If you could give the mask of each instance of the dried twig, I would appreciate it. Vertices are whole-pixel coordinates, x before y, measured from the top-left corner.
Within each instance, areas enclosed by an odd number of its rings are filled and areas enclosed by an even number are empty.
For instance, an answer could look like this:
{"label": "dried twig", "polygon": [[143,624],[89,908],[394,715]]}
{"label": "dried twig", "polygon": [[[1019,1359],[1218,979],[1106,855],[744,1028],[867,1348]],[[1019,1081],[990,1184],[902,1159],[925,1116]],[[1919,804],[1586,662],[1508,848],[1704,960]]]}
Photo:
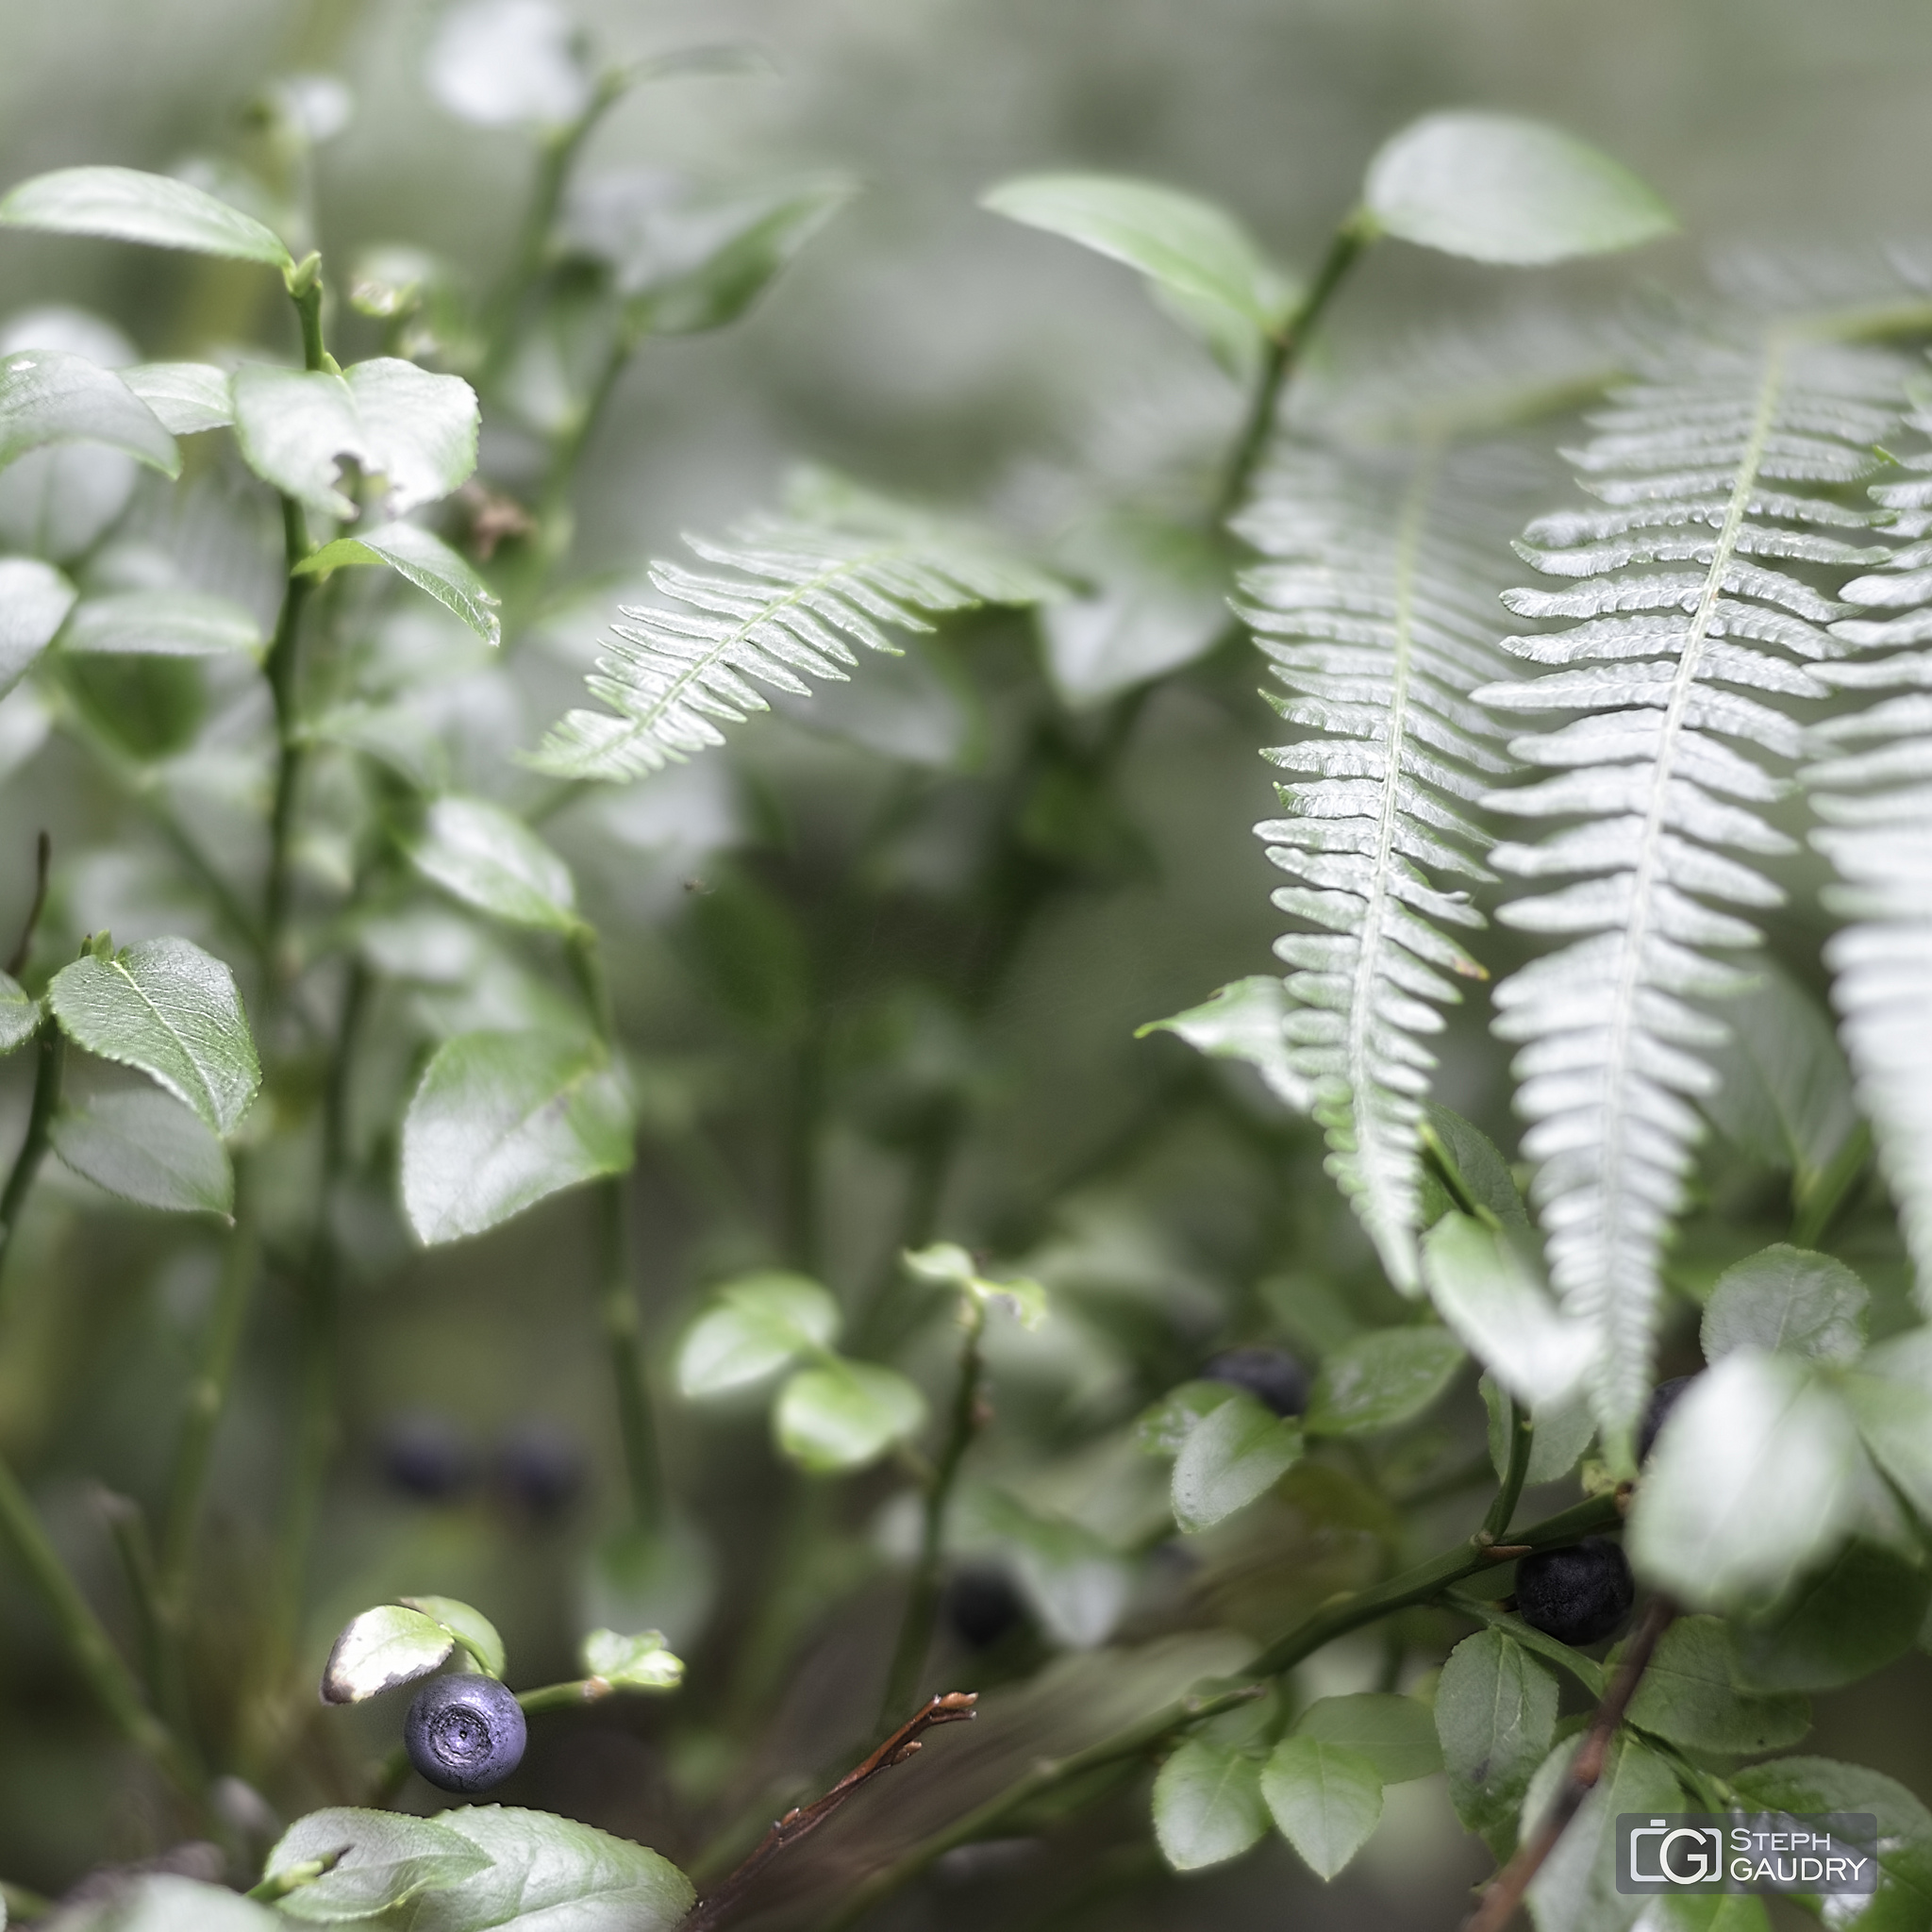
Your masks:
{"label": "dried twig", "polygon": [[1663,1633],[1677,1613],[1674,1606],[1663,1597],[1652,1599],[1541,1826],[1490,1884],[1462,1932],[1502,1932],[1524,1901],[1525,1891],[1604,1772],[1611,1741],[1629,1707]]}
{"label": "dried twig", "polygon": [[922,1748],[922,1734],[935,1726],[974,1718],[977,1692],[955,1692],[935,1696],[914,1718],[898,1729],[859,1764],[810,1805],[791,1810],[774,1824],[756,1847],[709,1896],[698,1902],[681,1924],[677,1932],[711,1932],[741,1898],[755,1877],[774,1856],[816,1830],[860,1788],[887,1769],[906,1761]]}

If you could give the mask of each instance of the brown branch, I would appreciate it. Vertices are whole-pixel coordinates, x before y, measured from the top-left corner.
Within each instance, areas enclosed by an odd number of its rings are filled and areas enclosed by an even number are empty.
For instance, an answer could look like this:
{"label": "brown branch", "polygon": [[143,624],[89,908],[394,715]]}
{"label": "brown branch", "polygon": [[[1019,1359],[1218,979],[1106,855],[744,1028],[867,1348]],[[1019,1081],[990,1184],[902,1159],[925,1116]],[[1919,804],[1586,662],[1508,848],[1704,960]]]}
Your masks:
{"label": "brown branch", "polygon": [[1675,1606],[1661,1596],[1652,1599],[1541,1826],[1490,1884],[1462,1932],[1503,1932],[1523,1902],[1526,1890],[1603,1774],[1613,1738],[1631,1703],[1661,1637],[1676,1614]]}
{"label": "brown branch", "polygon": [[953,1692],[937,1696],[811,1805],[791,1809],[774,1823],[756,1847],[709,1896],[696,1903],[676,1932],[709,1932],[730,1912],[760,1871],[774,1857],[816,1830],[858,1790],[881,1773],[908,1759],[921,1749],[923,1733],[939,1725],[974,1719],[977,1692]]}
{"label": "brown branch", "polygon": [[36,887],[16,948],[7,962],[5,970],[9,976],[17,978],[25,964],[45,902],[48,888],[51,855],[51,836],[43,828],[38,835],[36,850]]}

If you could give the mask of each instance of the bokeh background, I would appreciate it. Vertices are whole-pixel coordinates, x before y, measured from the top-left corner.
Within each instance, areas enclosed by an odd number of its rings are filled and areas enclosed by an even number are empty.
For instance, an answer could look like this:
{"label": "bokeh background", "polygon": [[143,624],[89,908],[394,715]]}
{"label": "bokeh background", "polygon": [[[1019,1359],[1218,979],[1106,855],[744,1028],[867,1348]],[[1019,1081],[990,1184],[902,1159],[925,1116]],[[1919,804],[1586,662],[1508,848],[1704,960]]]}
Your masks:
{"label": "bokeh background", "polygon": [[[1001,175],[1062,165],[1149,175],[1225,202],[1285,260],[1308,265],[1386,134],[1434,106],[1485,105],[1551,117],[1633,164],[1679,209],[1685,236],[1632,261],[1503,278],[1391,245],[1373,258],[1334,314],[1339,356],[1526,305],[1589,314],[1699,283],[1711,252],[1748,242],[1830,249],[1932,235],[1932,17],[1910,0],[878,0],[581,1],[575,11],[613,53],[739,42],[761,49],[760,71],[645,88],[596,133],[589,166],[669,166],[724,182],[839,172],[863,190],[747,321],[717,335],[650,345],[626,375],[587,454],[576,501],[582,606],[526,671],[511,738],[568,704],[594,624],[649,557],[770,500],[799,458],[1038,530],[1110,476],[1177,474],[1233,427],[1240,396],[1122,270],[976,210],[975,196]],[[966,636],[990,669],[923,762],[892,748],[910,713],[761,721],[729,757],[560,825],[592,911],[619,939],[621,1001],[667,1121],[715,1110],[730,1174],[647,1158],[636,1184],[646,1327],[661,1347],[704,1279],[772,1251],[784,1191],[744,1124],[781,1105],[786,1067],[758,988],[722,1006],[687,878],[760,877],[794,909],[864,860],[948,909],[922,938],[882,914],[824,971],[843,1110],[824,1146],[824,1269],[844,1288],[876,1276],[904,1179],[886,1119],[925,1077],[970,1087],[975,1129],[937,1210],[938,1231],[1023,1257],[1102,1307],[1043,1410],[1121,1419],[1220,1336],[1270,1324],[1319,1350],[1324,1324],[1281,1274],[1284,1251],[1358,1282],[1373,1273],[1307,1143],[1248,1096],[1251,1134],[1213,1119],[1120,1148],[1192,1065],[1178,1043],[1132,1030],[1269,961],[1268,870],[1247,829],[1270,803],[1256,748],[1271,730],[1245,658],[1217,661],[1150,706],[1117,789],[1132,862],[1095,862],[1031,931],[990,1008],[964,1035],[922,1005],[914,958],[974,911],[951,883],[974,833],[974,733],[997,749],[1034,650],[1024,624],[991,618]],[[475,1598],[499,1619],[523,1682],[561,1675],[585,1599],[584,1553],[618,1510],[615,1445],[593,1329],[567,1302],[590,1237],[565,1202],[477,1244],[415,1257],[373,1185],[352,1318],[345,1436],[306,1636],[312,1651],[359,1605],[408,1586]],[[435,13],[423,0],[0,0],[0,181],[89,160],[158,169],[246,144],[248,101],[272,75],[326,71],[348,83],[355,119],[316,158],[320,242],[333,269],[372,241],[416,241],[487,275],[504,254],[530,173],[527,142],[447,117],[420,79]],[[757,1416],[667,1418],[672,1477],[709,1538],[713,1611],[691,1654],[758,1626],[797,1515],[826,1535],[826,1575],[798,1576],[808,1647],[741,1670],[705,1725],[680,1731],[658,1712],[544,1727],[514,1791],[689,1856],[690,1795],[759,1713],[779,1711],[776,1774],[807,1769],[869,1680],[891,1603],[866,1584],[886,1483],[831,1505],[775,1474]],[[102,1600],[114,1596],[92,1484],[152,1490],[215,1266],[205,1237],[110,1211],[70,1183],[49,1189],[0,1331],[0,1432]],[[1401,1788],[1361,1863],[1325,1891],[1278,1845],[1205,1880],[1168,1880],[1133,1847],[1127,1806],[1064,1842],[1114,1924],[1448,1924],[1481,1863],[1435,1781]],[[148,1851],[155,1824],[11,1577],[0,1575],[0,1874],[53,1892],[96,1861]],[[264,280],[127,248],[0,237],[0,316],[56,301],[106,318],[150,359],[283,328]],[[69,931],[173,929],[140,865],[111,860],[119,810],[85,762],[55,746],[21,758],[0,787],[0,931],[25,911],[33,830],[48,824],[69,872],[53,917]],[[291,1339],[272,1305],[257,1328],[218,1477],[228,1592],[208,1605],[210,1651],[246,1644],[258,1525],[272,1507]],[[1921,1658],[1820,1704],[1816,1750],[1865,1760],[1932,1791],[1932,1672]],[[961,1861],[899,1913],[908,1925],[1074,1907],[1022,1844]],[[1444,1097],[1508,1138],[1501,1059],[1467,1031],[1451,1043]],[[882,852],[862,836],[910,764],[956,804]],[[398,1481],[408,1444],[460,1473],[441,1504]],[[1380,1667],[1373,1650],[1324,1660],[1307,1689],[1358,1689]],[[391,1711],[329,1747],[343,1764],[384,1746]],[[515,482],[514,432],[491,430],[484,462]],[[22,1068],[8,1066],[0,1104],[19,1118]],[[908,1777],[940,1775],[946,1738]]]}

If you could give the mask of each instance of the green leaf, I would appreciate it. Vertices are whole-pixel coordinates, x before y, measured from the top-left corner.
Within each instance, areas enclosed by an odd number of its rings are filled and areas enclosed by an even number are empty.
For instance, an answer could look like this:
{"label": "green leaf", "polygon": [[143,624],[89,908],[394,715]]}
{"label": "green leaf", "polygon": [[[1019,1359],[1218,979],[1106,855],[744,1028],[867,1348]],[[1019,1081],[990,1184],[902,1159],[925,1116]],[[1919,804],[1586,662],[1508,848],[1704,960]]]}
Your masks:
{"label": "green leaf", "polygon": [[1198,1423],[1234,1398],[1235,1391],[1230,1384],[1205,1380],[1193,1380],[1178,1385],[1148,1407],[1135,1423],[1135,1444],[1146,1455],[1176,1457]]}
{"label": "green leaf", "polygon": [[580,1659],[587,1675],[602,1678],[615,1687],[639,1690],[667,1690],[675,1688],[684,1680],[685,1663],[667,1647],[663,1633],[652,1630],[627,1636],[609,1629],[595,1629],[585,1635],[580,1647]]}
{"label": "green leaf", "polygon": [[983,1306],[1004,1307],[1026,1331],[1038,1330],[1049,1312],[1047,1291],[1041,1283],[1025,1276],[996,1280],[981,1275],[972,1256],[957,1243],[940,1242],[901,1256],[907,1270],[919,1278],[956,1287]]}
{"label": "green leaf", "polygon": [[1792,1173],[1799,1197],[1824,1176],[1860,1124],[1850,1070],[1828,1016],[1815,998],[1769,962],[1758,963],[1750,989],[1718,1003],[1712,1009],[1730,1030],[1727,1041],[1714,1049],[1709,1061],[1722,1085],[1699,1103],[1722,1133],[1742,1151],[1774,1169]]}
{"label": "green leaf", "polygon": [[346,521],[357,514],[357,506],[336,487],[340,461],[346,457],[387,482],[387,513],[395,518],[454,491],[475,469],[478,428],[478,402],[468,383],[458,376],[431,374],[397,358],[376,358],[355,364],[341,375],[249,363],[236,373],[232,386],[237,437],[243,456],[257,475],[320,515]]}
{"label": "green leaf", "polygon": [[1137,271],[1185,299],[1209,304],[1264,335],[1276,329],[1293,306],[1298,288],[1265,255],[1235,219],[1213,204],[1159,184],[1116,175],[1070,174],[1021,176],[1000,184],[982,195],[980,206],[1028,226],[1065,237]]}
{"label": "green leaf", "polygon": [[163,362],[136,365],[117,372],[125,385],[148,407],[165,430],[175,436],[204,432],[230,425],[234,418],[229,374],[215,365],[192,362]]}
{"label": "green leaf", "polygon": [[[1613,1742],[1603,1775],[1578,1809],[1529,1887],[1528,1897],[1537,1924],[1547,1932],[1607,1932],[1629,1925],[1644,1902],[1618,1891],[1616,1881],[1617,1821],[1621,1813],[1671,1811],[1688,1808],[1688,1800],[1667,1762],[1631,1733],[1624,1730]],[[1524,1836],[1540,1822],[1537,1799],[1553,1787],[1574,1754],[1574,1744],[1566,1741],[1552,1758],[1524,1811]]]}
{"label": "green leaf", "polygon": [[1737,1678],[1744,1686],[1770,1691],[1831,1690],[1864,1679],[1911,1648],[1932,1603],[1932,1574],[1922,1562],[1883,1545],[1855,1539],[1823,1567],[1805,1575],[1767,1612],[1732,1622]]}
{"label": "green leaf", "polygon": [[1305,1113],[1313,1106],[1313,1088],[1291,1064],[1283,1026],[1290,1004],[1283,980],[1272,975],[1252,975],[1218,990],[1206,1003],[1165,1019],[1150,1022],[1136,1030],[1138,1039],[1157,1030],[1171,1030],[1197,1051],[1208,1057],[1242,1059],[1255,1066],[1272,1091],[1289,1107]]}
{"label": "green leaf", "polygon": [[539,0],[471,0],[447,9],[426,57],[424,77],[433,96],[453,114],[476,125],[562,128],[576,121],[592,102],[594,84],[586,39],[562,8]]}
{"label": "green leaf", "polygon": [[1486,1209],[1506,1225],[1528,1226],[1528,1216],[1509,1168],[1496,1144],[1466,1119],[1432,1099],[1424,1102],[1422,1140],[1478,1209]]}
{"label": "green leaf", "polygon": [[840,1330],[839,1305],[822,1286],[803,1275],[774,1271],[747,1275],[722,1288],[718,1305],[702,1315],[690,1330],[679,1352],[676,1374],[680,1389],[689,1397],[709,1396],[756,1384],[803,1355],[829,1345]]}
{"label": "green leaf", "polygon": [[118,448],[172,478],[180,473],[180,458],[176,445],[147,406],[130,391],[119,375],[77,356],[50,350],[24,349],[0,358],[0,470],[35,449],[70,442],[100,443]]}
{"label": "green leaf", "polygon": [[110,1932],[286,1932],[285,1923],[269,1909],[225,1888],[176,1875],[152,1874],[136,1876],[112,1894],[111,1915],[60,1916],[86,1932],[110,1927]]}
{"label": "green leaf", "polygon": [[1348,1864],[1374,1829],[1382,1811],[1383,1782],[1370,1758],[1352,1748],[1300,1732],[1284,1740],[1274,1748],[1261,1774],[1259,1788],[1277,1827],[1320,1878],[1332,1879]]}
{"label": "green leaf", "polygon": [[500,643],[499,600],[480,576],[459,555],[431,533],[408,523],[391,523],[333,541],[309,555],[296,567],[299,575],[317,575],[341,568],[386,565],[441,603],[492,646]]}
{"label": "green leaf", "polygon": [[1345,1435],[1370,1433],[1392,1427],[1420,1414],[1442,1394],[1466,1359],[1462,1345],[1446,1329],[1431,1326],[1409,1326],[1372,1331],[1350,1341],[1328,1356],[1316,1381],[1305,1424],[1310,1434]]}
{"label": "green leaf", "polygon": [[1561,1312],[1545,1287],[1535,1236],[1524,1226],[1495,1230],[1472,1217],[1453,1211],[1442,1216],[1423,1241],[1423,1280],[1440,1315],[1506,1389],[1526,1405],[1561,1406],[1578,1386],[1602,1344],[1596,1330]]}
{"label": "green leaf", "polygon": [[448,1659],[457,1645],[453,1634],[436,1620],[414,1609],[387,1604],[358,1614],[342,1629],[332,1649],[323,1674],[321,1694],[325,1703],[343,1704],[362,1701],[436,1671]]}
{"label": "green leaf", "polygon": [[1302,1457],[1302,1430],[1293,1420],[1277,1418],[1251,1394],[1236,1391],[1190,1431],[1181,1445],[1172,1474],[1171,1497],[1176,1522],[1185,1533],[1203,1530],[1257,1499]]}
{"label": "green leaf", "polygon": [[192,591],[147,590],[90,597],[74,610],[60,641],[64,652],[188,657],[217,656],[239,652],[260,655],[268,641],[252,612],[225,597]]}
{"label": "green leaf", "polygon": [[99,1057],[142,1070],[195,1111],[212,1128],[225,1136],[239,1124],[260,1083],[260,1070],[233,974],[225,963],[186,940],[172,938],[140,942],[108,958],[88,955],[62,968],[50,984],[48,998],[62,1029],[74,1042]]}
{"label": "green leaf", "polygon": [[[1531,1409],[1533,1435],[1530,1457],[1524,1479],[1526,1488],[1559,1479],[1574,1468],[1594,1435],[1595,1424],[1586,1391],[1579,1390],[1563,1403]],[[1485,1374],[1479,1386],[1487,1409],[1490,1452],[1499,1479],[1507,1465],[1510,1399],[1492,1378]]]}
{"label": "green leaf", "polygon": [[1713,1616],[1678,1617],[1660,1640],[1630,1707],[1629,1721],[1655,1736],[1690,1750],[1752,1756],[1789,1746],[1802,1738],[1810,1725],[1809,1704],[1802,1695],[1757,1696],[1735,1688],[1735,1658],[1728,1626]]}
{"label": "green leaf", "polygon": [[474,1607],[460,1601],[439,1596],[408,1596],[398,1599],[406,1607],[432,1619],[469,1654],[483,1673],[501,1680],[508,1662],[503,1640],[491,1623]]}
{"label": "green leaf", "polygon": [[1740,1348],[1793,1354],[1826,1363],[1854,1362],[1863,1351],[1869,1291],[1854,1272],[1833,1257],[1779,1243],[1731,1266],[1719,1276],[1703,1315],[1701,1340],[1706,1359],[1714,1362]]}
{"label": "green leaf", "polygon": [[467,1838],[432,1821],[375,1810],[331,1807],[298,1818],[269,1853],[262,1876],[272,1880],[316,1861],[334,1859],[329,1869],[281,1896],[276,1907],[284,1916],[314,1924],[368,1920],[425,1891],[447,1888],[488,1869],[490,1857]]}
{"label": "green leaf", "polygon": [[1185,1740],[1161,1766],[1153,1789],[1153,1823],[1158,1842],[1171,1868],[1182,1872],[1199,1870],[1239,1857],[1262,1838],[1268,1824],[1259,1789],[1259,1764],[1241,1751],[1209,1738],[1196,1737]]}
{"label": "green leaf", "polygon": [[1294,1724],[1294,1734],[1347,1748],[1368,1761],[1385,1786],[1421,1778],[1443,1768],[1443,1757],[1432,1710],[1414,1697],[1378,1691],[1322,1698],[1307,1707]]}
{"label": "green leaf", "polygon": [[1869,1453],[1911,1503],[1923,1520],[1932,1520],[1932,1329],[1922,1327],[1874,1348],[1840,1383]]}
{"label": "green leaf", "polygon": [[575,193],[565,225],[566,242],[608,262],[632,330],[664,337],[708,330],[732,323],[748,310],[781,271],[856,192],[853,184],[836,179],[668,196],[661,175],[649,171],[589,180]]}
{"label": "green leaf", "polygon": [[409,856],[419,871],[458,899],[512,924],[570,934],[580,929],[573,879],[567,864],[521,820],[501,808],[480,799],[450,795],[437,799],[427,809],[421,834],[410,843]]}
{"label": "green leaf", "polygon": [[1393,136],[1372,159],[1365,183],[1364,207],[1379,231],[1452,254],[1494,263],[1535,264],[1624,249],[1675,231],[1676,224],[1669,209],[1641,180],[1604,154],[1552,125],[1517,116],[1479,111],[1451,111],[1428,115]]}
{"label": "green leaf", "polygon": [[408,1107],[402,1133],[402,1190],[410,1223],[425,1243],[440,1244],[491,1228],[551,1194],[594,1178],[627,1171],[633,1160],[633,1121],[624,1084],[600,1046],[578,1036],[535,1030],[525,1032],[475,1031],[448,1039],[433,1056]]}
{"label": "green leaf", "polygon": [[693,1903],[693,1889],[677,1868],[653,1851],[554,1814],[498,1807],[458,1808],[440,1814],[435,1824],[468,1840],[491,1861],[489,1867],[454,1887],[425,1893],[390,1916],[393,1932],[671,1932]]}
{"label": "green leaf", "polygon": [[1480,1836],[1500,1859],[1515,1841],[1517,1815],[1530,1780],[1553,1744],[1558,1700],[1558,1683],[1553,1672],[1508,1635],[1486,1628],[1458,1643],[1445,1663],[1438,1686],[1434,1713],[1452,1801],[1462,1823]]}
{"label": "green leaf", "polygon": [[0,971],[0,1054],[9,1053],[33,1039],[41,1024],[42,1011],[40,1003],[31,997],[10,975]]}
{"label": "green leaf", "polygon": [[1794,1359],[1744,1350],[1729,1356],[1695,1379],[1680,1399],[1648,1463],[1629,1518],[1626,1544],[1638,1572],[1690,1607],[1725,1607],[1752,1596],[1776,1593],[1824,1556],[1844,1532],[1847,1503],[1855,1491],[1859,1456],[1852,1419],[1839,1394]]}
{"label": "green leaf", "polygon": [[271,229],[229,204],[184,181],[120,167],[88,166],[59,170],[31,178],[0,198],[0,224],[70,235],[105,237],[288,269],[294,265],[287,247]]}
{"label": "green leaf", "polygon": [[233,1174],[225,1149],[202,1120],[167,1094],[150,1086],[98,1092],[83,1100],[66,1099],[49,1124],[50,1144],[65,1165],[112,1194],[145,1207],[174,1212],[207,1212],[228,1218],[233,1207]]}
{"label": "green leaf", "polygon": [[867,1363],[841,1360],[800,1370],[783,1386],[773,1416],[776,1437],[782,1451],[810,1472],[822,1474],[848,1471],[872,1462],[893,1443],[914,1436],[925,1421],[926,1406],[920,1389],[895,1371]]}
{"label": "green leaf", "polygon": [[0,698],[13,688],[42,653],[63,624],[78,593],[65,576],[47,563],[28,558],[0,558]]}

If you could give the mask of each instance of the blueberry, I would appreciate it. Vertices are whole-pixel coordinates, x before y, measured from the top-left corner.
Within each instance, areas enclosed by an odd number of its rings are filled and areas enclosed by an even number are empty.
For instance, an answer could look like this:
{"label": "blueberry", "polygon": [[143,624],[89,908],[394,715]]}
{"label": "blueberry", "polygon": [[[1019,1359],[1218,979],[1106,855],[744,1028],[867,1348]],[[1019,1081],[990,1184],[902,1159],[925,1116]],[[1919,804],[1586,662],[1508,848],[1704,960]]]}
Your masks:
{"label": "blueberry", "polygon": [[476,1455],[457,1428],[444,1419],[425,1412],[395,1417],[383,1427],[378,1443],[378,1464],[388,1487],[417,1501],[441,1504],[457,1501],[474,1485],[478,1472]]}
{"label": "blueberry", "polygon": [[1621,1545],[1603,1537],[1590,1537],[1574,1545],[1533,1554],[1521,1559],[1516,1573],[1516,1607],[1524,1623],[1568,1645],[1585,1645],[1610,1635],[1627,1616],[1634,1599],[1634,1579]]}
{"label": "blueberry", "polygon": [[1657,1385],[1648,1403],[1638,1436],[1638,1457],[1640,1463],[1646,1460],[1664,1423],[1695,1377],[1687,1375],[1669,1379]]}
{"label": "blueberry", "polygon": [[1024,1605],[1005,1572],[990,1566],[977,1566],[958,1571],[947,1584],[942,1601],[943,1615],[951,1628],[968,1647],[975,1651],[990,1648],[1021,1624],[1026,1615]]}
{"label": "blueberry", "polygon": [[532,1423],[506,1431],[497,1442],[492,1457],[493,1476],[498,1491],[513,1506],[538,1522],[554,1520],[567,1510],[582,1491],[585,1474],[585,1457],[575,1439],[549,1424]]}
{"label": "blueberry", "polygon": [[1280,1349],[1256,1346],[1229,1349],[1214,1356],[1201,1370],[1201,1378],[1220,1382],[1249,1391],[1278,1417],[1299,1416],[1307,1410],[1310,1382],[1306,1369],[1294,1357]]}
{"label": "blueberry", "polygon": [[410,1762],[427,1782],[446,1791],[476,1791],[490,1789],[508,1777],[522,1760],[527,1737],[525,1716],[514,1695],[498,1680],[478,1674],[461,1674],[434,1677],[418,1692],[404,1721],[404,1741]]}

